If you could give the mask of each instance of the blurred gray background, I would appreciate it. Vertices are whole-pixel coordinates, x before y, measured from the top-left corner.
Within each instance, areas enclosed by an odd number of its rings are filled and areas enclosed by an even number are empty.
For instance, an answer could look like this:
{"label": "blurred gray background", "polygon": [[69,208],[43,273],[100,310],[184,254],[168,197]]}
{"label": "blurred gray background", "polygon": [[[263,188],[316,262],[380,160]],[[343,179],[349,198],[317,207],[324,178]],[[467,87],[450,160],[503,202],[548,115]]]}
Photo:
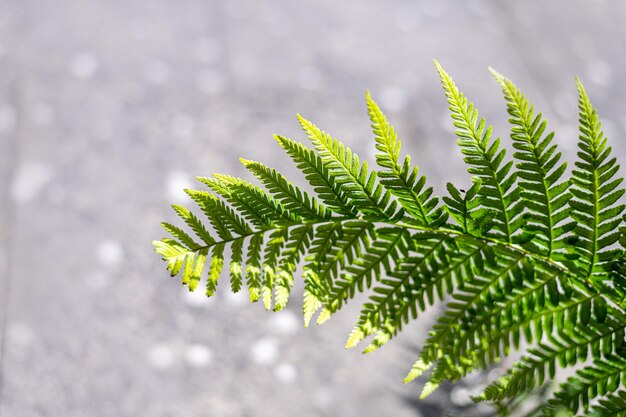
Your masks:
{"label": "blurred gray background", "polygon": [[503,137],[508,135],[503,101],[486,68],[489,64],[513,79],[548,117],[568,158],[574,155],[577,116],[574,77],[580,75],[599,110],[617,154],[626,155],[626,53],[626,2],[614,1],[484,1],[416,0],[410,1],[98,0],[0,0],[0,317],[2,329],[0,417],[65,416],[233,417],[256,416],[401,417],[438,415],[462,410],[484,375],[473,376],[468,382],[417,404],[420,383],[401,385],[431,322],[422,320],[372,356],[342,349],[357,314],[359,299],[328,324],[303,330],[300,317],[301,297],[295,293],[287,310],[276,315],[222,289],[214,300],[183,292],[177,280],[170,279],[150,242],[163,236],[158,223],[173,218],[169,203],[189,204],[180,189],[197,185],[192,178],[217,172],[244,175],[238,156],[263,161],[299,178],[272,138],[273,132],[304,140],[294,116],[298,111],[346,142],[363,157],[373,158],[374,148],[364,104],[364,91],[370,89],[399,131],[405,147],[440,192],[448,180],[462,186],[469,181],[460,158],[432,59],[437,58]]}

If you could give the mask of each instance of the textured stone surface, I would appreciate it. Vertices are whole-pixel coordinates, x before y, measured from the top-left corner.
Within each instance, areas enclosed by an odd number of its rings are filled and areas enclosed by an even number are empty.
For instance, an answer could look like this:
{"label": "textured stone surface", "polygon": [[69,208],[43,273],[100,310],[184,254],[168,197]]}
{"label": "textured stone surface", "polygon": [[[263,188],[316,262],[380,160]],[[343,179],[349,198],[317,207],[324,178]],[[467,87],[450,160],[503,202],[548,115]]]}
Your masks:
{"label": "textured stone surface", "polygon": [[[368,357],[341,348],[357,313],[358,302],[322,328],[300,328],[300,297],[294,296],[287,310],[275,316],[222,289],[214,300],[188,295],[165,272],[149,241],[162,235],[159,222],[171,216],[169,202],[189,203],[178,190],[193,184],[193,176],[222,172],[244,175],[237,158],[242,155],[294,172],[272,140],[273,132],[303,139],[293,116],[298,111],[346,141],[359,155],[373,156],[373,146],[363,102],[364,90],[370,89],[401,133],[405,146],[440,191],[448,180],[468,184],[431,59],[438,58],[504,137],[507,133],[501,97],[485,68],[491,65],[513,78],[549,118],[569,158],[574,155],[576,111],[574,77],[580,74],[600,112],[618,155],[625,156],[626,116],[624,3],[608,1],[404,1],[321,1],[93,0],[3,0],[0,23],[0,316],[3,325],[0,404],[1,417],[62,416],[70,417],[121,416],[317,416],[358,417],[439,415],[463,405],[466,391],[440,392],[427,402],[414,403],[420,384],[399,384],[430,324],[428,319],[409,327],[397,341]],[[467,385],[473,388],[481,380],[479,375]]]}

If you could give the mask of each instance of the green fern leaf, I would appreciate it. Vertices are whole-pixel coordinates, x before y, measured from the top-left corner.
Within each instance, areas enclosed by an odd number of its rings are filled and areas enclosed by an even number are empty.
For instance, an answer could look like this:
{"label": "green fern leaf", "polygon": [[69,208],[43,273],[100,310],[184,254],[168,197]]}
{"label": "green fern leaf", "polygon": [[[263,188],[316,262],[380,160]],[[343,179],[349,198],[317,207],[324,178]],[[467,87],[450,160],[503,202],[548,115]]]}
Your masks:
{"label": "green fern leaf", "polygon": [[519,161],[517,164],[519,181],[525,206],[529,209],[525,228],[536,234],[527,246],[538,253],[550,257],[557,251],[565,247],[564,236],[576,224],[572,221],[567,221],[569,212],[567,204],[572,195],[568,192],[569,182],[562,179],[568,164],[559,162],[562,153],[556,151],[557,146],[552,144],[554,133],[545,134],[547,123],[540,114],[535,115],[534,108],[523,94],[511,81],[492,70],[493,75],[500,85],[506,101],[512,127],[511,138],[516,152],[512,155]]}
{"label": "green fern leaf", "polygon": [[187,249],[192,250],[201,246],[193,240],[193,238],[188,235],[185,231],[181,229],[176,226],[166,222],[164,222],[161,224],[163,228],[184,245]]}
{"label": "green fern leaf", "polygon": [[611,147],[607,147],[607,140],[602,131],[599,119],[581,83],[577,80],[579,99],[580,140],[578,144],[579,149],[578,156],[572,176],[572,192],[574,196],[570,203],[573,217],[577,223],[575,232],[576,240],[575,248],[580,257],[577,262],[594,285],[599,286],[608,263],[613,257],[614,251],[609,247],[618,241],[620,234],[618,228],[622,221],[621,215],[625,205],[616,203],[624,193],[624,189],[619,187],[623,178],[614,178],[619,168],[615,158],[611,158]]}
{"label": "green fern leaf", "polygon": [[481,193],[485,200],[485,204],[495,211],[493,234],[509,242],[513,242],[514,235],[522,225],[522,204],[519,198],[519,190],[515,185],[516,177],[515,173],[511,173],[512,162],[503,163],[506,152],[500,148],[500,139],[491,140],[492,132],[492,127],[486,125],[485,119],[479,119],[478,112],[473,105],[458,89],[452,79],[436,61],[444,90],[450,106],[451,114],[455,126],[459,144],[464,155],[465,162],[469,165],[468,172],[479,177],[482,181]]}
{"label": "green fern leaf", "polygon": [[281,204],[287,210],[305,219],[325,219],[329,218],[329,214],[325,208],[319,204],[315,198],[311,198],[308,194],[292,184],[280,173],[257,162],[247,160],[240,158],[245,167],[261,180],[268,190]]}
{"label": "green fern leaf", "polygon": [[381,228],[376,231],[377,237],[360,257],[354,260],[346,269],[346,273],[342,275],[331,290],[325,308],[332,314],[341,308],[345,301],[353,297],[357,291],[363,292],[365,288],[371,288],[373,279],[380,279],[381,271],[390,271],[393,260],[406,255],[410,247],[409,234],[406,230],[399,228]]}
{"label": "green fern leaf", "polygon": [[554,399],[550,400],[544,410],[543,415],[547,417],[556,415],[561,410],[568,410],[576,414],[580,408],[586,413],[589,409],[591,400],[595,398],[618,390],[622,382],[622,375],[626,375],[626,359],[610,354],[607,358],[594,361],[593,365],[584,368],[579,370],[574,377],[570,377],[567,382],[561,385],[559,389],[554,395]]}
{"label": "green fern leaf", "polygon": [[332,174],[334,181],[339,184],[354,205],[367,216],[377,217],[381,219],[391,219],[399,216],[396,209],[397,203],[391,199],[391,195],[376,182],[376,173],[368,173],[367,162],[360,163],[360,158],[340,142],[318,128],[312,123],[298,115],[298,119],[302,127],[317,150],[323,162]]}
{"label": "green fern leaf", "polygon": [[[460,147],[473,183],[466,191],[448,183],[447,194],[440,201],[408,155],[403,157],[397,133],[369,94],[365,95],[368,113],[375,138],[377,171],[373,171],[348,147],[298,115],[299,121],[314,148],[280,136],[275,137],[314,190],[306,192],[276,170],[247,159],[240,160],[263,186],[224,174],[199,178],[211,191],[185,190],[202,211],[202,219],[183,206],[172,206],[190,231],[169,223],[161,224],[170,237],[154,242],[156,252],[164,259],[168,272],[193,291],[202,280],[202,274],[207,268],[206,295],[214,295],[224,268],[228,268],[231,289],[236,292],[247,286],[252,302],[262,299],[266,309],[284,310],[297,279],[304,282],[303,314],[306,327],[318,312],[317,323],[323,323],[359,293],[370,292],[345,347],[353,347],[369,338],[365,352],[373,352],[395,337],[406,325],[439,302],[443,308],[405,382],[429,372],[421,397],[427,396],[446,381],[454,382],[478,369],[486,369],[517,351],[523,353],[501,378],[491,382],[475,400],[492,402],[502,413],[513,408],[535,392],[550,398],[528,416],[555,416],[562,411],[592,415],[626,415],[626,359],[626,240],[622,180],[597,115],[582,85],[578,82],[580,131],[578,159],[570,176],[545,121],[519,89],[505,77],[491,71],[502,89],[510,118],[514,161],[508,161],[499,140],[447,73],[437,64]],[[547,383],[564,367],[578,370],[552,394],[547,394]]]}
{"label": "green fern leaf", "polygon": [[402,164],[399,163],[400,158],[401,144],[393,127],[389,125],[385,116],[368,92],[366,98],[368,111],[376,139],[376,147],[379,152],[376,156],[376,161],[383,170],[378,172],[381,184],[396,197],[406,212],[410,214],[417,224],[425,226],[435,226],[440,225],[446,221],[445,215],[438,203],[438,198],[432,197],[433,187],[425,188],[426,177],[420,175],[417,167],[411,168],[410,156],[406,156]]}
{"label": "green fern leaf", "polygon": [[587,415],[590,417],[622,417],[626,416],[626,390],[623,389],[611,394],[600,400],[598,405],[594,406],[590,413]]}
{"label": "green fern leaf", "polygon": [[333,211],[343,215],[351,216],[356,215],[357,210],[347,196],[345,190],[342,190],[339,183],[335,182],[329,171],[329,169],[319,156],[312,150],[299,143],[287,138],[276,135],[275,138],[280,145],[294,161],[299,169],[304,173],[305,177],[313,188],[318,197]]}
{"label": "green fern leaf", "polygon": [[172,207],[174,210],[195,233],[205,244],[210,245],[215,243],[214,239],[204,225],[196,216],[183,206],[177,205],[173,205]]}

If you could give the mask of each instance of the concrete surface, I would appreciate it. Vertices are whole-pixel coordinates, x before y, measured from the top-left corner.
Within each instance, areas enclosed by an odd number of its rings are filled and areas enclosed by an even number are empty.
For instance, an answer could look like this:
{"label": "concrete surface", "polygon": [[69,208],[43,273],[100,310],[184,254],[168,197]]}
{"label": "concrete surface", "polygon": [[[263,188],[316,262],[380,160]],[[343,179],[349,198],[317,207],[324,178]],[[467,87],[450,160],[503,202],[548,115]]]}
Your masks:
{"label": "concrete surface", "polygon": [[372,156],[374,148],[364,107],[364,90],[370,89],[398,129],[406,149],[440,191],[446,181],[467,182],[432,59],[437,57],[503,136],[508,135],[502,98],[486,69],[489,64],[512,78],[547,115],[568,157],[573,156],[576,133],[575,75],[581,76],[598,108],[617,153],[624,158],[626,122],[626,54],[626,3],[606,0],[512,1],[338,1],[78,0],[0,0],[0,316],[2,329],[0,417],[106,417],[135,416],[163,417],[324,416],[332,417],[435,416],[462,410],[469,392],[485,377],[478,375],[465,384],[437,394],[425,402],[414,402],[421,384],[400,384],[430,324],[427,319],[408,328],[402,336],[376,354],[366,356],[341,348],[357,314],[358,302],[324,326],[303,330],[299,322],[300,297],[295,295],[286,312],[274,315],[222,290],[214,300],[189,296],[169,277],[149,242],[164,235],[158,223],[173,217],[168,204],[186,201],[179,190],[193,184],[193,176],[221,172],[244,175],[237,157],[246,156],[295,173],[271,138],[275,132],[304,140],[293,115],[298,111],[345,141],[362,156]]}

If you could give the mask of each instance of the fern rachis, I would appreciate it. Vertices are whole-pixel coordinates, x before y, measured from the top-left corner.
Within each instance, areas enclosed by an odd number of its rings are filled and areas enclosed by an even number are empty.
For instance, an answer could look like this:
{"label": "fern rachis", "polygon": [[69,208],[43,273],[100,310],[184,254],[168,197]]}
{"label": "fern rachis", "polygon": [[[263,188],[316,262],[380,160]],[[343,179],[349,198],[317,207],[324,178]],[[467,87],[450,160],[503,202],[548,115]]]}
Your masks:
{"label": "fern rachis", "polygon": [[[551,396],[541,415],[555,415],[563,409],[600,415],[626,415],[626,390],[620,375],[626,375],[624,331],[626,324],[626,264],[621,179],[595,109],[579,81],[579,154],[570,177],[546,122],[517,87],[500,73],[492,72],[503,93],[511,123],[512,159],[508,158],[499,138],[492,139],[493,130],[441,66],[437,65],[460,147],[474,184],[465,192],[448,183],[446,196],[439,199],[408,155],[403,157],[397,133],[368,92],[366,104],[375,139],[377,170],[372,170],[352,150],[304,118],[297,116],[313,148],[281,136],[275,137],[312,187],[312,195],[295,185],[277,171],[253,160],[240,160],[264,187],[226,175],[199,178],[211,191],[186,190],[211,225],[180,205],[173,208],[200,241],[176,225],[162,223],[171,237],[153,243],[173,276],[181,273],[183,284],[195,290],[208,263],[207,295],[213,295],[224,267],[229,270],[233,292],[247,286],[252,302],[262,299],[266,308],[284,309],[295,279],[301,275],[305,282],[303,312],[306,326],[318,311],[318,323],[326,320],[359,292],[372,291],[345,346],[352,347],[373,336],[365,352],[376,350],[438,300],[448,302],[445,311],[434,326],[406,380],[431,372],[421,395],[427,395],[445,380],[456,381],[475,369],[483,369],[520,348],[526,352],[500,379],[493,381],[476,401],[493,401],[504,411],[507,399],[536,390],[553,376],[557,367],[575,366],[581,370]],[[228,248],[231,253],[228,264],[224,258]]]}

